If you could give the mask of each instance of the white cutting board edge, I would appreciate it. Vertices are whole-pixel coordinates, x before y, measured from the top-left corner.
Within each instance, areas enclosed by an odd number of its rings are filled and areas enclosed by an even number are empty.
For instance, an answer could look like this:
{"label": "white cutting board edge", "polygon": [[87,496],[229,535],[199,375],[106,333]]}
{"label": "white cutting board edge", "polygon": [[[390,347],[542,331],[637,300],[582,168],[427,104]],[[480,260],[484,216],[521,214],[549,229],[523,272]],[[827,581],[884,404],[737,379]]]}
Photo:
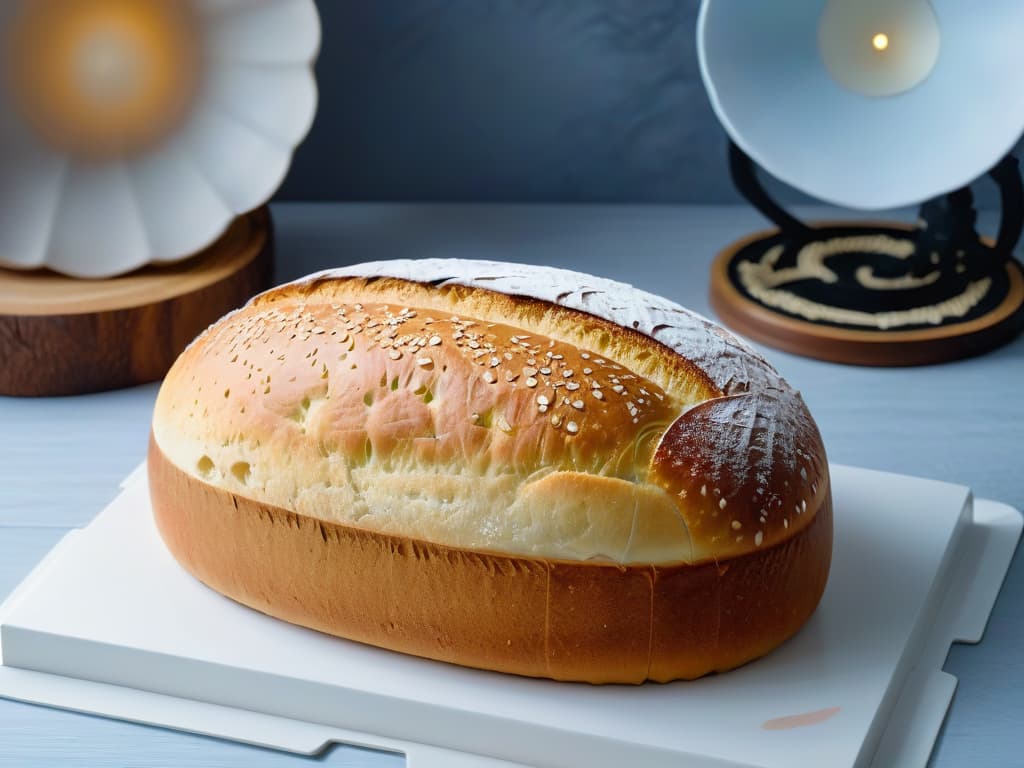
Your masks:
{"label": "white cutting board edge", "polygon": [[[986,500],[973,500],[973,523],[961,527],[947,594],[934,613],[930,628],[918,625],[927,636],[914,668],[909,671],[899,691],[886,728],[870,765],[880,768],[896,765],[915,768],[926,765],[958,683],[955,677],[941,670],[952,642],[977,643],[981,638],[1024,525],[1021,513],[1005,504]],[[335,742],[405,754],[409,768],[523,768],[520,764],[426,745],[129,688],[15,668],[0,666],[0,697],[216,737],[306,755],[316,755]],[[31,588],[80,532],[72,530],[52,549],[0,607],[0,619],[31,592]],[[121,483],[124,488],[140,477],[141,466]]]}

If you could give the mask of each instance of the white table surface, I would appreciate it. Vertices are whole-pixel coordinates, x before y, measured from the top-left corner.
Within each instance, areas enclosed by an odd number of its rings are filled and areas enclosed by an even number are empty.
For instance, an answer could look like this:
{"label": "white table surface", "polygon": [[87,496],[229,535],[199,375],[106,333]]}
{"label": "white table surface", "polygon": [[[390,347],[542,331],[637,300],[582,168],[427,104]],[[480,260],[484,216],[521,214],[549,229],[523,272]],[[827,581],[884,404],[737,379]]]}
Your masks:
{"label": "white table surface", "polygon": [[[764,226],[754,212],[738,207],[471,206],[284,204],[276,206],[278,277],[283,280],[331,265],[388,257],[451,256],[533,261],[580,269],[631,282],[707,313],[707,268],[717,249],[739,235]],[[844,463],[942,479],[971,486],[977,494],[1024,508],[1024,340],[1023,336],[1002,349],[979,358],[933,367],[885,370],[840,366],[769,351],[770,359],[804,395],[824,435],[830,459]],[[68,528],[84,524],[116,494],[118,481],[143,458],[155,384],[124,391],[79,397],[35,400],[0,398],[0,597],[5,596]],[[233,767],[326,765],[377,768],[402,766],[401,757],[340,746],[317,759],[295,757],[211,739],[0,701],[0,766],[26,768],[48,766]],[[931,762],[935,768],[1024,765],[1020,725],[1024,720],[1024,567],[1016,557],[981,645],[954,647],[945,668],[960,678],[960,687]]]}

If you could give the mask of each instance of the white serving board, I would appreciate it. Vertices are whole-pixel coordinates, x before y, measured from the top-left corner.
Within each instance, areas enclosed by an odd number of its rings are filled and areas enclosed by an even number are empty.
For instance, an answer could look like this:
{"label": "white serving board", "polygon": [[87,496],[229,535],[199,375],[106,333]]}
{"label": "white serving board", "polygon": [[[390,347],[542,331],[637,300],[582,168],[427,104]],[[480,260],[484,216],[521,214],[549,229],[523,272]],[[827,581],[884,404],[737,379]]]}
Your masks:
{"label": "white serving board", "polygon": [[[973,500],[965,487],[833,465],[836,529],[833,568],[824,601],[798,636],[767,657],[730,673],[685,684],[598,687],[528,679],[455,667],[363,646],[279,622],[228,600],[199,584],[178,567],[163,545],[152,521],[144,475],[134,474],[119,497],[86,528],[68,535],[0,608],[0,696],[214,735],[312,754],[334,741],[404,752],[411,768],[508,768],[518,765],[558,768],[644,766],[655,768],[809,768],[925,765],[955,688],[956,679],[940,670],[952,641],[978,642],[1021,533],[1022,515],[1004,504]],[[765,728],[774,720],[824,710],[832,715],[816,724],[784,729]]]}

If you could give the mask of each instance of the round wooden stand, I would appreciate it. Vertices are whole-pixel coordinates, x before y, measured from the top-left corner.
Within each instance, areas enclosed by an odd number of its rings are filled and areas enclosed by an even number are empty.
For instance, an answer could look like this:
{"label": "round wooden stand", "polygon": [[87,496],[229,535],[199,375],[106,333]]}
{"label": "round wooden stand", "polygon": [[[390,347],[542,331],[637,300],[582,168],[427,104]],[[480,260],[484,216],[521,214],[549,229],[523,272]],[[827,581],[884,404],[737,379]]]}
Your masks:
{"label": "round wooden stand", "polygon": [[47,271],[22,272],[0,269],[0,394],[23,396],[71,395],[126,387],[161,379],[184,347],[210,324],[267,286],[271,278],[272,254],[271,219],[266,207],[236,219],[221,238],[198,255],[181,262],[162,266],[151,265],[125,276],[96,280],[73,279]]}
{"label": "round wooden stand", "polygon": [[[906,366],[932,364],[979,354],[1009,341],[1024,328],[1024,271],[1019,263],[1011,259],[1006,264],[1009,289],[1002,301],[983,315],[963,322],[909,330],[862,330],[810,322],[774,309],[750,298],[738,288],[731,278],[732,266],[741,251],[757,241],[776,237],[778,229],[757,233],[734,244],[719,254],[712,267],[710,293],[711,305],[723,322],[738,332],[767,345],[800,355],[847,364],[875,366]],[[877,226],[895,228],[899,224],[863,224],[865,231]],[[836,223],[823,223],[818,226],[830,226]]]}

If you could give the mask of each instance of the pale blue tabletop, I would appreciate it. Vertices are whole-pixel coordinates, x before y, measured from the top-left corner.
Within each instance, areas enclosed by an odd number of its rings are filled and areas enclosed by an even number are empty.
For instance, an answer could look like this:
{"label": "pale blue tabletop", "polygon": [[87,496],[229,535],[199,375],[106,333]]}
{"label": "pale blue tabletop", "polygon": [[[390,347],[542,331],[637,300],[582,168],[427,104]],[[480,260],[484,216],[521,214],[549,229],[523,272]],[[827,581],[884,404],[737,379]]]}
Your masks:
{"label": "pale blue tabletop", "polygon": [[[276,206],[278,278],[283,281],[327,266],[388,257],[446,256],[531,261],[580,269],[627,281],[707,313],[708,266],[716,251],[738,236],[764,225],[752,211],[736,207],[664,207],[466,206],[295,204]],[[934,367],[883,370],[839,366],[769,351],[770,359],[804,395],[821,428],[831,461],[941,479],[971,486],[977,495],[1024,507],[1024,337],[1001,349],[974,359]],[[6,595],[68,528],[83,525],[115,495],[118,483],[144,456],[155,384],[129,390],[74,398],[31,400],[0,398],[0,598]],[[0,700],[0,766],[24,768],[43,766],[237,767],[326,765],[377,768],[402,766],[402,757],[339,746],[318,758],[303,758],[190,735],[78,715]],[[1024,765],[1024,652],[1024,564],[1016,556],[981,645],[953,647],[945,668],[961,682],[931,762],[935,768]]]}

